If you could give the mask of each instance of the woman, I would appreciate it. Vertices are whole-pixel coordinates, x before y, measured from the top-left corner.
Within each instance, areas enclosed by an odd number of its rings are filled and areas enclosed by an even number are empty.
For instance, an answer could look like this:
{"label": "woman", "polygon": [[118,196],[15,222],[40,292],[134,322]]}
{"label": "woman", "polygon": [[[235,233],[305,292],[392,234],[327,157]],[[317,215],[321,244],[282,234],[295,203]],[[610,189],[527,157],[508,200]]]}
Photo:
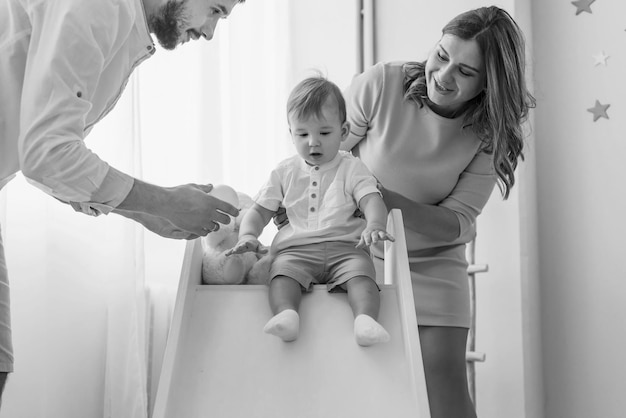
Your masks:
{"label": "woman", "polygon": [[[385,202],[389,208],[401,208],[404,218],[411,273],[432,418],[464,418],[476,416],[467,387],[465,352],[470,319],[469,296],[465,248],[475,235],[475,220],[486,203],[497,182],[505,199],[516,181],[514,171],[523,154],[522,124],[535,101],[525,86],[524,38],[518,26],[507,12],[496,7],[485,7],[463,13],[448,23],[443,29],[441,38],[425,62],[379,63],[355,78],[345,93],[352,132],[342,147],[362,159],[381,183]],[[379,262],[383,255],[379,247],[372,251]]]}

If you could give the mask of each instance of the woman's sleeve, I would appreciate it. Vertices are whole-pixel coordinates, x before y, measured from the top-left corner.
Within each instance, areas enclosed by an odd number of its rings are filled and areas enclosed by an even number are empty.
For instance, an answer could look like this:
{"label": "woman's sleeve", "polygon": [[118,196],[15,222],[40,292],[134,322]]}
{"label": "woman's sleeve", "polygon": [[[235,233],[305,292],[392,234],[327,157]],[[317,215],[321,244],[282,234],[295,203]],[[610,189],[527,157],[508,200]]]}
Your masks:
{"label": "woman's sleeve", "polygon": [[354,77],[351,83],[344,93],[347,110],[347,120],[350,124],[350,132],[348,138],[341,144],[341,149],[347,151],[351,150],[358,142],[365,138],[371,122],[378,109],[383,83],[383,64],[379,63]]}
{"label": "woman's sleeve", "polygon": [[474,229],[474,224],[478,215],[481,213],[491,194],[496,183],[496,176],[493,167],[493,156],[484,152],[479,152],[461,174],[457,183],[450,195],[440,202],[439,206],[445,207],[453,211],[458,218],[460,227],[459,232],[459,238],[464,237],[469,233],[473,233]]}

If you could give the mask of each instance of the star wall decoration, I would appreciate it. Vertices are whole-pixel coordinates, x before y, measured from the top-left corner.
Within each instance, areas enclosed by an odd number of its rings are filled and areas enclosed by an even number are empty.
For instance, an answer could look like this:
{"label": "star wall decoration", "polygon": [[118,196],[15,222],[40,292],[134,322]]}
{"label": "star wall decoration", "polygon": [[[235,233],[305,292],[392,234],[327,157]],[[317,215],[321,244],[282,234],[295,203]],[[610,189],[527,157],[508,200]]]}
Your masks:
{"label": "star wall decoration", "polygon": [[607,60],[610,56],[605,54],[604,51],[601,51],[601,52],[593,56],[593,57],[595,61],[595,66],[602,65],[607,66]]}
{"label": "star wall decoration", "polygon": [[583,12],[583,11],[591,14],[592,12],[590,5],[596,1],[594,0],[576,0],[571,2],[571,3],[577,7],[576,14],[577,15],[578,15]]}
{"label": "star wall decoration", "polygon": [[609,119],[607,112],[607,110],[610,106],[610,104],[603,105],[597,100],[596,99],[594,107],[587,109],[587,111],[592,113],[594,115],[593,117],[593,121],[595,122],[601,117],[608,119]]}

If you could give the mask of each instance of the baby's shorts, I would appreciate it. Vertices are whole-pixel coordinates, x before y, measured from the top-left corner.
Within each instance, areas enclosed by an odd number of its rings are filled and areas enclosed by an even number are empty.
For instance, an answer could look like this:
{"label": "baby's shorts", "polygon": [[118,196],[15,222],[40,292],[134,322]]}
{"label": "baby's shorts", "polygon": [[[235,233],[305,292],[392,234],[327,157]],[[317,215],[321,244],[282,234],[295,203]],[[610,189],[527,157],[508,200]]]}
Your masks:
{"label": "baby's shorts", "polygon": [[279,252],[273,261],[270,271],[270,280],[278,276],[287,276],[297,281],[305,291],[311,291],[314,284],[326,284],[328,292],[339,291],[345,291],[343,285],[352,278],[360,276],[368,277],[376,283],[376,271],[372,260],[367,249],[356,249],[354,243],[332,241],[291,247]]}

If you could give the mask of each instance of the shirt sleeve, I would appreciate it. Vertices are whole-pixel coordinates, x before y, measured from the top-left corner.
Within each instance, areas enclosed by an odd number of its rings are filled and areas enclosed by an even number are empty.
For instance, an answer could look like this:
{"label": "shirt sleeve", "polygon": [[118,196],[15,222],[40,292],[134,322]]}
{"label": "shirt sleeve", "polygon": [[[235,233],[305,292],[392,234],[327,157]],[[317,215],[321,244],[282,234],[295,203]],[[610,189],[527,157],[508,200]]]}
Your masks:
{"label": "shirt sleeve", "polygon": [[350,150],[366,136],[371,121],[380,103],[381,92],[383,87],[384,76],[382,63],[379,63],[360,74],[356,75],[344,93],[347,110],[347,119],[350,124],[350,132],[348,137],[341,145],[341,150]]}
{"label": "shirt sleeve", "polygon": [[360,207],[360,202],[362,198],[371,193],[375,193],[382,197],[381,193],[377,187],[377,180],[363,162],[356,158],[352,157],[354,159],[350,175],[350,180],[354,198],[358,206]]}
{"label": "shirt sleeve", "polygon": [[460,228],[459,238],[464,238],[469,234],[473,234],[474,226],[477,216],[481,213],[491,194],[496,183],[496,176],[493,167],[493,156],[484,152],[479,152],[461,174],[456,185],[448,197],[438,204],[440,206],[445,207],[453,211],[459,220]]}
{"label": "shirt sleeve", "polygon": [[65,1],[61,2],[40,2],[30,11],[33,24],[28,53],[28,62],[24,76],[20,116],[20,133],[18,145],[21,170],[31,183],[64,202],[78,202],[85,207],[84,212],[93,214],[106,213],[123,201],[132,187],[134,180],[130,176],[113,169],[85,146],[84,140],[87,116],[91,108],[92,95],[114,46],[116,36],[124,36],[110,29],[109,21],[118,17],[104,5],[87,2]]}
{"label": "shirt sleeve", "polygon": [[271,211],[277,211],[284,197],[281,176],[279,169],[273,169],[269,178],[265,184],[259,191],[254,200],[259,205]]}

